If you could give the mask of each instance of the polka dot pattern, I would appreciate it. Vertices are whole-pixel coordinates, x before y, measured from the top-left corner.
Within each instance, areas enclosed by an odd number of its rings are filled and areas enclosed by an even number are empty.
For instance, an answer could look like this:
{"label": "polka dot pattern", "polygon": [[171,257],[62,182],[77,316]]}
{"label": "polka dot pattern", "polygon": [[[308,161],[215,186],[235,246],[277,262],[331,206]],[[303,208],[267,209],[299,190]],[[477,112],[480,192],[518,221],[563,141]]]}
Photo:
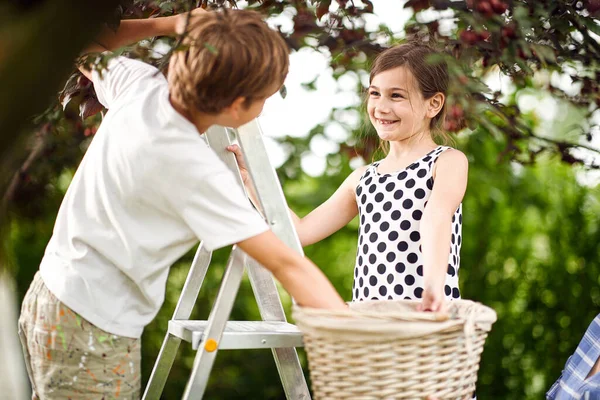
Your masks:
{"label": "polka dot pattern", "polygon": [[[384,299],[418,299],[422,298],[424,282],[423,259],[421,248],[420,221],[434,185],[432,174],[433,168],[440,154],[450,147],[440,146],[402,170],[388,174],[380,174],[377,170],[379,162],[373,163],[362,176],[356,189],[356,198],[359,210],[360,229],[356,264],[354,274],[353,301]],[[448,300],[460,298],[458,279],[462,238],[462,203],[456,211],[452,220],[450,250],[444,292]]]}

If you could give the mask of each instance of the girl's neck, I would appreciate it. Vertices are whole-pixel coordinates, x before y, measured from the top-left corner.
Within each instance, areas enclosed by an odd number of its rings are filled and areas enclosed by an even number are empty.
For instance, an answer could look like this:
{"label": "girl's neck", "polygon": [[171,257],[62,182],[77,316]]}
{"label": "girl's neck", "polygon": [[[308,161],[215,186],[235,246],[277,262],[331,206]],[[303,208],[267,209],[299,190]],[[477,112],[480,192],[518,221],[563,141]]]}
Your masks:
{"label": "girl's neck", "polygon": [[417,137],[413,137],[402,141],[393,141],[389,142],[390,149],[386,158],[395,159],[401,159],[416,154],[427,153],[438,146],[433,140],[430,133],[425,133]]}

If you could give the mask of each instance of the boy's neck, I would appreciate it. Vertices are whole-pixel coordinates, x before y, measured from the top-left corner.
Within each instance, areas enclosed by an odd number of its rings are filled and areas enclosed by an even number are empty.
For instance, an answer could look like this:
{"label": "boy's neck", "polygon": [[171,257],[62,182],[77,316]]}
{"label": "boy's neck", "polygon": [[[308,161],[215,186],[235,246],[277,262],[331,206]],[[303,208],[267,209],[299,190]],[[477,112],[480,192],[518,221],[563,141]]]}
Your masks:
{"label": "boy's neck", "polygon": [[173,108],[181,115],[193,124],[201,135],[206,132],[210,126],[215,125],[217,121],[217,117],[215,115],[211,115],[198,112],[193,113],[172,98],[170,96],[169,100]]}

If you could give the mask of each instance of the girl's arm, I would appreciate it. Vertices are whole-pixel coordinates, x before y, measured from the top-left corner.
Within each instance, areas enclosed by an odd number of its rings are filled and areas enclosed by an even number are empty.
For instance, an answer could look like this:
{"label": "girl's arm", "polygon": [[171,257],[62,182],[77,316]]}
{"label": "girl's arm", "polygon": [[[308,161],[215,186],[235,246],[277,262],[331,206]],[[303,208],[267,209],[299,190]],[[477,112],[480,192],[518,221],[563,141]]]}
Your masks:
{"label": "girl's arm", "polygon": [[435,182],[421,221],[421,242],[424,265],[424,290],[421,310],[438,311],[443,309],[445,304],[444,289],[449,258],[452,223],[452,217],[462,201],[466,190],[468,174],[468,161],[465,155],[457,150],[450,149],[441,154],[437,161],[434,173],[435,177]]}
{"label": "girl's arm", "polygon": [[[355,194],[355,189],[366,167],[362,167],[351,173],[332,196],[309,214],[303,218],[299,218],[291,209],[290,211],[294,224],[302,246],[306,246],[318,242],[334,233],[349,223],[358,213]],[[257,197],[250,179],[241,150],[238,145],[231,145],[226,148],[235,154],[242,178],[246,187],[250,198],[253,203],[257,204]]]}
{"label": "girl's arm", "polygon": [[290,211],[302,246],[306,246],[320,241],[334,233],[349,223],[358,213],[358,209],[356,201],[355,189],[366,166],[356,170],[350,174],[331,197],[314,210],[304,217],[300,219],[291,209]]}

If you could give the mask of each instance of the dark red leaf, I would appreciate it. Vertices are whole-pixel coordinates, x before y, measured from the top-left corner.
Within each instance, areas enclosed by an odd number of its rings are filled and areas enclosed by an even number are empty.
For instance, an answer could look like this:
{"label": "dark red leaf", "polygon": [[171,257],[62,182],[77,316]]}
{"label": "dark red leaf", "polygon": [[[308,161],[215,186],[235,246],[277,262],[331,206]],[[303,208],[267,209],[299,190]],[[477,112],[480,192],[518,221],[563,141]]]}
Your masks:
{"label": "dark red leaf", "polygon": [[329,12],[329,8],[331,4],[331,0],[324,0],[319,3],[319,4],[316,10],[316,15],[318,20],[321,20],[322,17]]}
{"label": "dark red leaf", "polygon": [[428,0],[409,0],[404,6],[404,8],[413,8],[414,11],[417,12],[430,8],[430,1]]}
{"label": "dark red leaf", "polygon": [[98,113],[102,111],[103,107],[95,97],[88,97],[82,101],[79,108],[80,112],[80,118],[85,119]]}
{"label": "dark red leaf", "polygon": [[362,1],[365,5],[364,11],[368,13],[372,13],[374,12],[374,8],[373,4],[371,0],[362,0]]}

